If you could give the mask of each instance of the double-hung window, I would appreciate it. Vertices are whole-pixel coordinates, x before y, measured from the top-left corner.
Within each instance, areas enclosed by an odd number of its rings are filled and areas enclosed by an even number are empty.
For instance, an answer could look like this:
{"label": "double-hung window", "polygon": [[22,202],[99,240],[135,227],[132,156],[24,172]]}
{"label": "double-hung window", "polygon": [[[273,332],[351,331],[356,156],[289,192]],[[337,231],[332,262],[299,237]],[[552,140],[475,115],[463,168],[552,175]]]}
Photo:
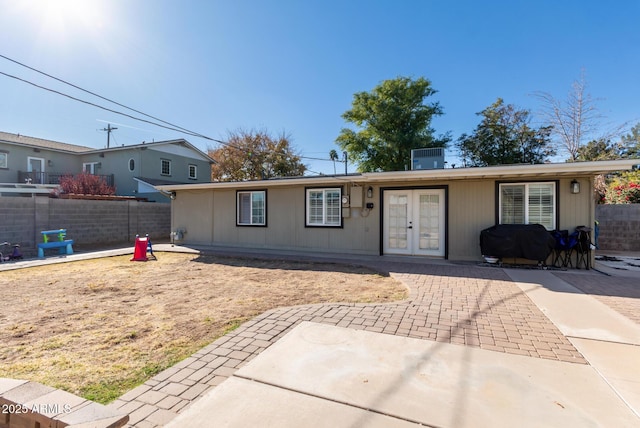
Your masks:
{"label": "double-hung window", "polygon": [[171,160],[165,159],[161,159],[161,175],[171,176]]}
{"label": "double-hung window", "polygon": [[306,189],[306,226],[326,226],[337,227],[341,226],[341,188],[323,188],[319,189]]}
{"label": "double-hung window", "polygon": [[535,182],[533,183],[501,183],[499,186],[499,220],[500,224],[541,224],[548,230],[554,230],[556,227],[556,182]]}
{"label": "double-hung window", "polygon": [[8,153],[4,152],[0,152],[0,168],[4,169],[8,168]]}
{"label": "double-hung window", "polygon": [[237,191],[237,225],[248,226],[266,226],[266,191],[262,190],[258,191]]}
{"label": "double-hung window", "polygon": [[197,179],[197,165],[191,164],[189,164],[188,167],[188,178],[193,180]]}

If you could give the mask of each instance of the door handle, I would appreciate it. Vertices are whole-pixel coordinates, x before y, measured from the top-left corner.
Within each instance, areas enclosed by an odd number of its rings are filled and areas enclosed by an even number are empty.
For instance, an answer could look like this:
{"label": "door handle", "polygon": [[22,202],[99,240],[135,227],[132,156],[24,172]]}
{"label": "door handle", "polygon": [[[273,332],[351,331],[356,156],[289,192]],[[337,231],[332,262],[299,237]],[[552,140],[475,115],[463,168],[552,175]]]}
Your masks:
{"label": "door handle", "polygon": [[412,229],[413,225],[412,227],[412,223],[410,220],[408,227],[407,225],[407,229]]}

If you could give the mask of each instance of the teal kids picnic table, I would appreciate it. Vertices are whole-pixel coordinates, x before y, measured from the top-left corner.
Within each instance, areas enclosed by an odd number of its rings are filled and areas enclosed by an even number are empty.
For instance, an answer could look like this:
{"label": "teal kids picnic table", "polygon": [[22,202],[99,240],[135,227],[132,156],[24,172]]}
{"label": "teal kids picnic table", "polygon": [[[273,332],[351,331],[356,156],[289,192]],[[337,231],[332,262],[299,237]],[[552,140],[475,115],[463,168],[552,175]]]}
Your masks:
{"label": "teal kids picnic table", "polygon": [[[43,242],[37,244],[38,250],[38,258],[44,258],[44,249],[59,248],[59,254],[64,255],[69,255],[73,254],[73,250],[72,245],[74,241],[66,238],[66,229],[58,229],[54,230],[40,231],[43,236]],[[53,239],[49,237],[53,235]]]}

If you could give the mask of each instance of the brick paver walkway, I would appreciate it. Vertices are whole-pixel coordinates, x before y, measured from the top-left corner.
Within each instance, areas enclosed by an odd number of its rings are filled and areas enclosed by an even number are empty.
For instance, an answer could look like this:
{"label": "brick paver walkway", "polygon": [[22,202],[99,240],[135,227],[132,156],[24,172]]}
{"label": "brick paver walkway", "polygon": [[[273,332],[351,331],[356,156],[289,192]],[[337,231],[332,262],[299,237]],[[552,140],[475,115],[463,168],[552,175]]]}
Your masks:
{"label": "brick paver walkway", "polygon": [[376,332],[478,347],[489,350],[540,358],[586,364],[582,356],[549,320],[509,278],[502,269],[465,265],[445,265],[384,262],[376,264],[375,269],[387,271],[411,289],[408,301],[388,304],[324,304],[274,309],[262,314],[121,397],[110,405],[130,414],[130,426],[145,428],[164,425],[192,402],[229,377],[238,369],[275,342],[302,320]]}

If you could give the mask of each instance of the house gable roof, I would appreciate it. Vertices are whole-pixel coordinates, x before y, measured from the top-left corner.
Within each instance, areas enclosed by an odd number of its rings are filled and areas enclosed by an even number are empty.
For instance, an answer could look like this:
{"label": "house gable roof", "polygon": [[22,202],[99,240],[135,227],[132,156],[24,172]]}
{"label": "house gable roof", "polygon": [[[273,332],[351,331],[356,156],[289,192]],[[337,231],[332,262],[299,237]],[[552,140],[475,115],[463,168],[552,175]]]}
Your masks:
{"label": "house gable roof", "polygon": [[300,185],[308,186],[319,185],[343,185],[349,183],[367,184],[382,183],[409,183],[419,181],[445,181],[481,179],[510,180],[516,180],[525,177],[555,178],[564,177],[585,177],[608,173],[616,171],[629,170],[640,164],[640,159],[625,159],[621,160],[565,163],[507,165],[467,168],[450,168],[446,169],[382,172],[341,175],[287,178],[237,182],[220,182],[177,185],[165,185],[157,186],[158,190],[168,191],[205,189],[248,188],[257,186],[270,187]]}
{"label": "house gable roof", "polygon": [[194,152],[203,159],[211,163],[215,163],[215,160],[199,149],[184,139],[173,139],[175,140],[170,140],[154,142],[144,142],[139,144],[129,145],[125,145],[114,147],[99,149],[91,149],[83,154],[101,153],[106,152],[127,150],[145,148],[150,148],[171,145],[178,145],[189,149]]}
{"label": "house gable roof", "polygon": [[114,147],[97,149],[90,147],[59,142],[16,134],[8,133],[0,131],[0,143],[5,143],[25,146],[79,155],[109,152],[116,151],[127,150],[145,147],[156,147],[166,145],[179,145],[187,148],[195,153],[197,157],[210,163],[216,163],[213,159],[205,153],[184,139],[178,139],[154,142],[148,143],[144,142],[140,144],[130,145],[125,145]]}
{"label": "house gable roof", "polygon": [[0,143],[4,143],[28,146],[28,147],[39,148],[62,152],[80,154],[94,149],[89,147],[76,145],[27,136],[3,132],[0,131]]}

